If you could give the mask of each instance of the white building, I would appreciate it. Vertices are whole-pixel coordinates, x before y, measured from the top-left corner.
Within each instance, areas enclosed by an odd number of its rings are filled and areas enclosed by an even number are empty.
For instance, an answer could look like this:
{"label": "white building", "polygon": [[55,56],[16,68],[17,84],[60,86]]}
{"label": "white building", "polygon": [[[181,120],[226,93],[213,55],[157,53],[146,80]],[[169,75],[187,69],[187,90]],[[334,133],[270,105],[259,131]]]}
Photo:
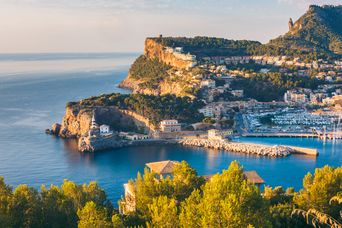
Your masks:
{"label": "white building", "polygon": [[120,138],[121,137],[128,140],[135,141],[140,140],[144,140],[149,139],[149,136],[144,134],[135,133],[121,132],[119,134]]}
{"label": "white building", "polygon": [[296,103],[304,103],[308,101],[307,95],[298,91],[292,90],[288,90],[284,95],[284,101],[287,103],[293,102]]}
{"label": "white building", "polygon": [[216,86],[216,82],[214,80],[208,79],[209,80],[205,80],[201,81],[201,88],[206,87],[211,88],[215,88]]}
{"label": "white building", "polygon": [[198,111],[204,115],[206,117],[214,117],[214,114],[213,107],[208,105],[204,107],[198,110]]}
{"label": "white building", "polygon": [[238,97],[243,97],[244,93],[244,91],[242,90],[232,90],[231,93],[233,96]]}
{"label": "white building", "polygon": [[181,126],[178,122],[177,120],[163,120],[162,122],[161,120],[160,127],[160,131],[166,133],[176,132],[180,132],[181,130]]}
{"label": "white building", "polygon": [[100,133],[102,134],[106,134],[110,133],[110,127],[107,125],[104,124],[100,126]]}
{"label": "white building", "polygon": [[102,136],[109,136],[113,134],[113,131],[110,130],[110,126],[104,124],[99,127],[101,137]]}

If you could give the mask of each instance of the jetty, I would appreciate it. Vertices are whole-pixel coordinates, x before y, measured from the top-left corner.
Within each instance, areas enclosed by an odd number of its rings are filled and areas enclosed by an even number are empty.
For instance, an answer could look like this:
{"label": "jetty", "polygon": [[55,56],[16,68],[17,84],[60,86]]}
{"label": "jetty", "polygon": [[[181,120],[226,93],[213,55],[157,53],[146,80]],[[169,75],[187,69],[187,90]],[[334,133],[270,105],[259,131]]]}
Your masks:
{"label": "jetty", "polygon": [[279,133],[245,133],[241,135],[244,137],[284,137],[289,138],[287,137],[294,138],[317,138],[318,136],[317,134],[309,133],[281,133],[277,132]]}
{"label": "jetty", "polygon": [[292,154],[300,154],[304,155],[317,156],[318,154],[317,150],[315,149],[278,145],[273,146],[267,145],[250,143],[232,142],[225,140],[215,140],[199,138],[195,139],[187,139],[183,139],[179,142],[181,145],[188,146],[211,148],[219,150],[223,150],[231,152],[242,153],[252,155],[274,157],[284,157],[288,156]]}

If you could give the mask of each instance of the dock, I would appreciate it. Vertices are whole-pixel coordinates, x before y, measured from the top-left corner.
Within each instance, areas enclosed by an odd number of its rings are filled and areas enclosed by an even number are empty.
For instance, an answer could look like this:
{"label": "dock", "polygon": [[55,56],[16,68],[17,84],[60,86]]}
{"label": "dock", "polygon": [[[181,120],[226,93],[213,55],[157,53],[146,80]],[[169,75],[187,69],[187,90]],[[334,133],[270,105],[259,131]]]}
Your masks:
{"label": "dock", "polygon": [[318,136],[317,134],[309,133],[245,133],[241,135],[244,137],[276,137],[299,138],[317,138]]}
{"label": "dock", "polygon": [[291,146],[286,146],[289,148],[293,150],[294,151],[290,153],[293,154],[298,154],[312,156],[318,156],[319,154],[318,150],[317,149],[307,148]]}

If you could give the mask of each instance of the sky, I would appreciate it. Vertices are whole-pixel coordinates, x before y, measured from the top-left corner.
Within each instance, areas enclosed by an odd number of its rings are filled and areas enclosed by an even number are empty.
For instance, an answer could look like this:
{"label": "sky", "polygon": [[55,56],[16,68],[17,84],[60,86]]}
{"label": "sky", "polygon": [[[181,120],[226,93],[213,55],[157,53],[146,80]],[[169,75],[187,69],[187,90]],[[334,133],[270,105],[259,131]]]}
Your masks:
{"label": "sky", "polygon": [[271,39],[287,32],[287,22],[291,16],[295,21],[304,13],[311,4],[321,5],[325,4],[334,5],[341,4],[342,0],[215,0],[82,0],[0,0],[0,53],[34,53],[57,52],[142,52],[145,38],[162,34],[166,36],[212,36],[233,39],[242,39],[257,40],[264,43]]}

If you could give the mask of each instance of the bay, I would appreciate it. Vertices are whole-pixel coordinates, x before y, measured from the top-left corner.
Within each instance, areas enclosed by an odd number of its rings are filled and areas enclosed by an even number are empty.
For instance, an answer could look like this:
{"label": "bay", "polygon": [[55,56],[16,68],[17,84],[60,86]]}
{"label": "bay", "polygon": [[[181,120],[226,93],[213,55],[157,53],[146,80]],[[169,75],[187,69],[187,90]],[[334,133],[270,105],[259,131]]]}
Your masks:
{"label": "bay", "polygon": [[123,193],[123,184],[129,179],[135,177],[138,171],[143,172],[145,163],[162,160],[185,160],[202,175],[214,174],[227,168],[232,160],[237,160],[248,170],[256,170],[265,180],[267,185],[301,188],[303,176],[308,172],[313,172],[315,168],[327,165],[338,166],[342,165],[342,142],[321,141],[316,139],[284,138],[242,138],[238,140],[258,143],[291,145],[314,148],[318,148],[320,155],[316,158],[301,156],[292,156],[284,158],[270,158],[251,156],[200,148],[193,148],[177,146],[153,146],[125,148],[100,152],[93,154],[83,154],[75,151],[75,141],[71,140],[67,141],[47,135],[43,131],[53,123],[61,121],[65,110],[65,104],[69,101],[75,101],[91,96],[113,92],[128,93],[129,91],[117,88],[118,83],[126,77],[129,66],[139,54],[100,53],[92,54],[40,54],[0,55],[0,176],[4,176],[7,183],[16,186],[20,184],[28,184],[38,188],[43,184],[48,185],[52,184],[59,185],[67,178],[80,184],[95,180],[106,190],[109,197],[115,205]]}

